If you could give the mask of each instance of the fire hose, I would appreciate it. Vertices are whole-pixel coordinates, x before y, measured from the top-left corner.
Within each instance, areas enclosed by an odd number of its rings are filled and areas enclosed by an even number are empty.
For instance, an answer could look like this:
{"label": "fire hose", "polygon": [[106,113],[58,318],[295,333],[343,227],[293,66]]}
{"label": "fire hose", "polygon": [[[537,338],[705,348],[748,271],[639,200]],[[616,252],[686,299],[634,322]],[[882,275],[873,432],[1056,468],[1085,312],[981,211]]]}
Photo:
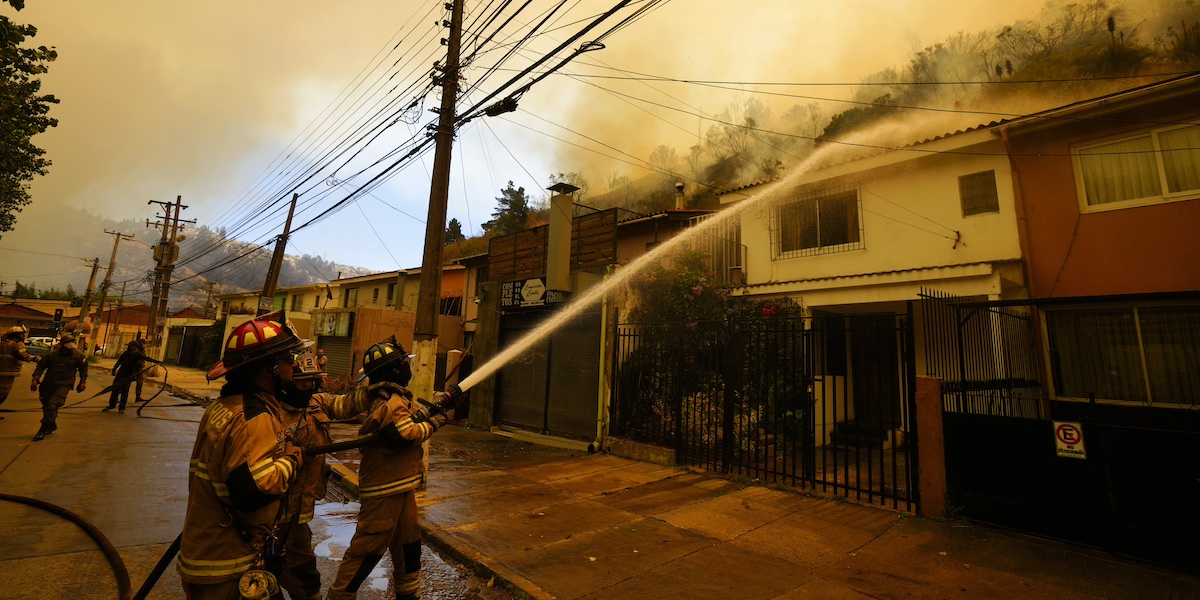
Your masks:
{"label": "fire hose", "polygon": [[[119,600],[144,600],[170,564],[180,548],[182,533],[179,534],[160,558],[136,594],[132,594],[128,571],[118,551],[99,529],[82,517],[59,506],[31,498],[8,494],[0,493],[0,500],[29,505],[62,517],[73,522],[87,533],[97,544],[112,568],[117,579]],[[303,456],[310,457],[346,450],[362,448],[380,442],[382,438],[377,432],[356,439],[324,445],[313,446],[303,449]],[[247,584],[261,586],[264,590],[268,588],[268,582],[255,580]],[[433,406],[421,401],[427,407]]]}
{"label": "fire hose", "polygon": [[15,495],[0,493],[0,500],[32,506],[62,517],[74,523],[92,538],[97,544],[112,568],[117,579],[118,591],[118,599],[123,600],[131,600],[131,586],[128,571],[119,553],[107,538],[92,524],[81,516],[59,506],[31,498]]}

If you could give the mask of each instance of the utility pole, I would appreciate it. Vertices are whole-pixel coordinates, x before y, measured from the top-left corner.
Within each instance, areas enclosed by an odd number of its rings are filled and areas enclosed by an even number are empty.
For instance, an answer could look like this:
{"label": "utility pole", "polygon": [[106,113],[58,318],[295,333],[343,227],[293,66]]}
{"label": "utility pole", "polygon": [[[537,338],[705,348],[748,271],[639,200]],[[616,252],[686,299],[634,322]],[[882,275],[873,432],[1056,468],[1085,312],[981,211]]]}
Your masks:
{"label": "utility pole", "polygon": [[[146,226],[160,227],[163,232],[162,240],[154,247],[154,257],[158,263],[155,269],[155,281],[147,330],[147,344],[152,347],[159,346],[161,342],[161,329],[158,322],[166,320],[171,275],[175,261],[178,257],[178,247],[181,211],[189,207],[181,204],[181,196],[177,196],[175,203],[150,200],[148,204],[159,204],[165,213],[155,219],[162,219],[153,223],[147,220]],[[194,224],[196,220],[183,220],[184,224]]]}
{"label": "utility pole", "polygon": [[92,259],[92,268],[84,299],[73,333],[77,340],[80,336],[82,331],[84,320],[89,312],[92,299],[95,281],[99,266],[99,257]]}
{"label": "utility pole", "polygon": [[211,302],[213,293],[213,289],[217,282],[211,282],[211,281],[207,283],[208,288],[205,305],[205,309],[203,314],[206,319],[211,317]]}
{"label": "utility pole", "polygon": [[426,232],[419,293],[416,311],[413,352],[416,356],[413,368],[413,379],[410,386],[417,397],[432,401],[438,345],[437,329],[440,304],[442,265],[454,128],[459,76],[459,61],[464,0],[455,0],[447,6],[451,11],[447,44],[448,48],[446,63],[442,72],[442,94],[436,138],[436,144],[426,225]]}
{"label": "utility pole", "polygon": [[[126,282],[122,282],[122,288],[120,296],[117,301],[117,306],[115,324],[111,329],[115,329],[118,340],[120,339],[120,332],[119,328],[121,323],[121,319],[123,306],[123,301],[126,289]],[[106,344],[111,343],[111,337],[106,330]]]}
{"label": "utility pole", "polygon": [[294,192],[282,235],[278,237],[259,302],[256,314],[260,316],[271,311],[273,304],[275,291],[281,269],[294,212],[298,198],[298,194]]}
{"label": "utility pole", "polygon": [[103,314],[103,306],[108,294],[111,283],[111,278],[119,245],[120,239],[133,239],[133,236],[113,231],[103,230],[107,234],[114,235],[114,243],[112,253],[107,268],[105,277],[100,289],[100,300],[97,305],[93,326],[90,337],[90,347],[94,348],[98,337],[99,331],[100,320]]}

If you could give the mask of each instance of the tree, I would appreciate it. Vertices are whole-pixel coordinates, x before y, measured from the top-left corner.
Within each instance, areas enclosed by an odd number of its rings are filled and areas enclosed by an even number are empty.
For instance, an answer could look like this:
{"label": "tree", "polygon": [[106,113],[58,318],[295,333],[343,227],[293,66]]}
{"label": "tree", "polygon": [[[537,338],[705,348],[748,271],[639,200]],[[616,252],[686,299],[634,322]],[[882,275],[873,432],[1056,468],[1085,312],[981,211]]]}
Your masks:
{"label": "tree", "polygon": [[[21,44],[38,33],[35,26],[13,23],[7,16],[0,16],[0,121],[5,125],[0,130],[0,233],[12,230],[16,219],[15,214],[32,201],[28,189],[29,183],[36,175],[45,175],[52,162],[44,157],[45,151],[33,144],[31,138],[51,127],[57,126],[57,120],[47,116],[50,106],[59,102],[55,96],[40,94],[41,82],[37,76],[48,72],[48,64],[57,58],[57,52],[51,47],[24,48]],[[0,0],[6,2],[18,11],[24,8],[24,0]]]}
{"label": "tree", "polygon": [[447,225],[445,236],[445,243],[450,244],[458,242],[464,239],[465,237],[462,231],[461,223],[455,218],[451,218]]}
{"label": "tree", "polygon": [[527,224],[530,210],[524,187],[514,188],[514,183],[510,180],[506,188],[501,191],[501,196],[496,199],[498,204],[492,215],[493,219],[482,225],[483,231],[497,235],[506,235],[524,230]]}
{"label": "tree", "polygon": [[38,298],[38,293],[36,289],[36,284],[23,285],[18,281],[16,281],[12,297],[15,299],[34,299]]}

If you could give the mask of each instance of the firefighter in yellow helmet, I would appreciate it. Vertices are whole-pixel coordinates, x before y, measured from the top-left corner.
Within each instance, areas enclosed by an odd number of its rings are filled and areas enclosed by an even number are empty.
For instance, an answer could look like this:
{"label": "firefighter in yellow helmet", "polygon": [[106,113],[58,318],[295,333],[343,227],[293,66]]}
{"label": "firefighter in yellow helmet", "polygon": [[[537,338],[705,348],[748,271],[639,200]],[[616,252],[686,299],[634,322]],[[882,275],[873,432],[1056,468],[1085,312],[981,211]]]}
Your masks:
{"label": "firefighter in yellow helmet", "polygon": [[[295,442],[305,448],[333,443],[329,429],[331,420],[347,419],[364,412],[374,401],[405,391],[401,386],[386,382],[375,384],[345,395],[334,395],[321,392],[322,381],[326,376],[311,348],[306,346],[298,352],[290,384],[285,387],[280,399],[285,413],[296,416],[299,422],[294,437]],[[315,501],[326,494],[326,470],[324,454],[307,459],[301,468],[295,482],[286,497],[287,503],[281,527],[285,551],[283,568],[279,574],[279,583],[294,600],[320,599],[321,582],[313,547],[309,523],[313,517]]]}
{"label": "firefighter in yellow helmet", "polygon": [[297,420],[288,417],[276,396],[291,379],[294,353],[303,344],[281,311],[252,319],[234,328],[224,346],[224,357],[208,373],[209,380],[226,377],[220,398],[208,405],[201,419],[191,457],[188,484],[189,494],[177,565],[188,600],[239,599],[238,582],[252,569],[258,575],[276,565],[267,564],[278,556],[277,530],[282,498],[295,479],[302,462],[301,449],[291,440]]}
{"label": "firefighter in yellow helmet", "polygon": [[[363,448],[359,474],[359,493],[361,504],[356,531],[339,567],[336,577],[328,592],[328,600],[354,599],[360,586],[385,553],[390,551],[393,564],[394,588],[397,600],[416,599],[419,591],[421,547],[415,492],[423,481],[422,463],[423,455],[422,443],[447,422],[447,412],[466,397],[456,384],[451,386],[436,405],[423,405],[406,389],[372,405],[360,430],[360,437],[377,432],[384,442]],[[362,368],[372,384],[390,382],[403,386],[411,379],[410,357],[397,343],[384,342],[367,349]]]}
{"label": "firefighter in yellow helmet", "polygon": [[[37,358],[29,354],[25,349],[24,340],[29,330],[25,325],[18,325],[10,328],[4,332],[3,338],[0,342],[0,404],[4,403],[12,388],[14,381],[21,371],[21,362],[37,362]],[[5,419],[1,415],[0,420]]]}

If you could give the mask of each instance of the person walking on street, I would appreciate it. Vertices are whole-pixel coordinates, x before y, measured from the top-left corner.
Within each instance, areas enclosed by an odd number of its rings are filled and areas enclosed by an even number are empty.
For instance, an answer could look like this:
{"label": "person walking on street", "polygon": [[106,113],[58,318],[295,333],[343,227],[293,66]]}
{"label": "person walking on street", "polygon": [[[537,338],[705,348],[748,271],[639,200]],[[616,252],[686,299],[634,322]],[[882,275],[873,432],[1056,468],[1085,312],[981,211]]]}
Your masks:
{"label": "person walking on street", "polygon": [[[5,402],[16,378],[20,373],[22,367],[21,362],[38,362],[37,358],[29,354],[25,349],[24,340],[29,330],[23,325],[18,325],[10,328],[4,333],[3,338],[0,342],[0,405]],[[0,420],[5,419],[1,415]]]}
{"label": "person walking on street", "polygon": [[124,415],[129,395],[129,390],[136,376],[140,375],[141,371],[145,368],[146,360],[139,347],[135,342],[131,342],[127,345],[127,349],[119,356],[112,370],[112,375],[116,378],[114,382],[108,405],[103,411],[109,411],[115,408],[119,408],[119,413]]}
{"label": "person walking on street", "polygon": [[[422,469],[423,451],[422,444],[447,422],[447,411],[465,396],[457,386],[452,384],[437,405],[423,405],[406,389],[372,405],[359,432],[360,436],[377,433],[383,442],[364,447],[359,471],[360,511],[355,533],[346,551],[327,596],[327,600],[349,600],[355,598],[361,585],[386,552],[391,551],[395,595],[398,600],[417,599],[420,585],[421,535],[417,516],[416,491],[425,478]],[[410,356],[396,343],[384,342],[373,346],[366,351],[363,364],[364,373],[371,383],[390,382],[405,387],[411,378]]]}
{"label": "person walking on street", "polygon": [[[86,356],[76,348],[76,341],[72,334],[66,333],[61,336],[57,347],[38,362],[32,377],[31,390],[38,391],[43,410],[43,416],[40,429],[34,436],[33,441],[40,441],[57,429],[56,421],[59,408],[61,409],[73,385],[78,393],[85,392],[88,375],[88,366]],[[75,384],[76,373],[79,377],[78,385]],[[41,380],[44,372],[45,379]]]}
{"label": "person walking on street", "polygon": [[[378,383],[345,395],[336,395],[320,392],[323,373],[310,347],[299,350],[290,383],[280,398],[284,411],[298,414],[300,423],[294,436],[295,443],[305,448],[333,443],[329,431],[331,419],[348,419],[363,412],[378,399],[386,400],[393,393],[403,392],[403,388],[390,382]],[[321,578],[312,544],[312,534],[309,524],[313,517],[316,500],[325,497],[327,471],[324,454],[306,458],[287,497],[286,517],[281,528],[285,546],[284,564],[279,576],[279,583],[293,600],[319,600],[321,596]]]}
{"label": "person walking on street", "polygon": [[284,413],[277,396],[291,380],[294,352],[304,344],[282,311],[255,318],[236,327],[226,341],[224,359],[209,370],[208,380],[226,377],[220,397],[206,408],[200,422],[190,461],[187,506],[176,567],[189,600],[237,600],[242,577],[264,579],[266,572],[278,569],[281,548],[277,545],[281,499],[292,485],[302,464],[301,450],[292,440],[298,420]]}
{"label": "person walking on street", "polygon": [[[143,386],[146,375],[145,370],[140,370],[137,375],[136,379],[135,398],[135,402],[142,403],[146,401],[143,397]],[[144,340],[140,339],[135,339],[132,343],[136,344],[140,353],[145,357],[145,347]]]}

